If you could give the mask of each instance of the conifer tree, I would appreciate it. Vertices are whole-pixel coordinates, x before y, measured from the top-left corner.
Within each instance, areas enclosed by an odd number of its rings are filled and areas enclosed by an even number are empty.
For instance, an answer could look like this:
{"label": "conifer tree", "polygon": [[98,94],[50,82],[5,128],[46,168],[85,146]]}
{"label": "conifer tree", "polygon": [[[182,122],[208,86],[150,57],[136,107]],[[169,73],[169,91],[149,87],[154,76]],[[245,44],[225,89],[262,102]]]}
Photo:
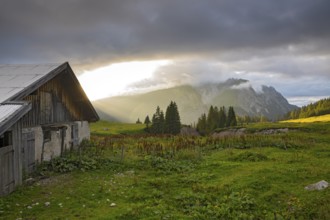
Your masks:
{"label": "conifer tree", "polygon": [[231,105],[228,110],[228,113],[226,126],[229,127],[233,126],[237,126],[237,124],[236,115],[233,107]]}
{"label": "conifer tree", "polygon": [[146,126],[145,130],[148,132],[149,132],[149,125],[151,122],[148,115],[147,115],[144,121],[144,123]]}
{"label": "conifer tree", "polygon": [[164,131],[164,115],[162,111],[161,111],[159,106],[157,106],[156,111],[152,118],[152,124],[150,129],[151,131],[151,133],[158,134],[162,134]]}
{"label": "conifer tree", "polygon": [[207,118],[205,112],[204,115],[203,113],[199,119],[198,118],[197,127],[197,131],[202,134],[205,134],[207,131]]}
{"label": "conifer tree", "polygon": [[148,126],[151,122],[148,115],[147,115],[144,121],[144,125],[145,124]]}
{"label": "conifer tree", "polygon": [[142,124],[139,118],[138,118],[136,122],[136,124]]}
{"label": "conifer tree", "polygon": [[160,114],[159,125],[160,123],[159,130],[159,134],[163,134],[165,131],[165,119],[163,111],[161,109]]}
{"label": "conifer tree", "polygon": [[224,128],[226,125],[227,116],[226,115],[226,110],[224,106],[220,108],[219,113],[218,127],[220,128]]}
{"label": "conifer tree", "polygon": [[209,109],[209,111],[207,117],[207,125],[208,131],[212,131],[217,128],[218,120],[217,121],[218,117],[217,108],[215,108],[211,105]]}
{"label": "conifer tree", "polygon": [[181,129],[181,125],[180,118],[178,110],[177,105],[175,102],[171,101],[171,102],[167,108],[166,110],[165,117],[165,133],[174,134],[179,134]]}

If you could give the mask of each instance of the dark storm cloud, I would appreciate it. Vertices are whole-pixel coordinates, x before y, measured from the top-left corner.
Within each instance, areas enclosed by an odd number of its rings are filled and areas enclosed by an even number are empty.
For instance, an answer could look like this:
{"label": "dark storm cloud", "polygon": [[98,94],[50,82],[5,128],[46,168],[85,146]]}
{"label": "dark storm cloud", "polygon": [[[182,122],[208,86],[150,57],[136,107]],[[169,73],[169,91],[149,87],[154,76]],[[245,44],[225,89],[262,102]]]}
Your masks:
{"label": "dark storm cloud", "polygon": [[31,0],[27,1],[9,0],[1,0],[0,5],[0,63],[30,63],[70,61],[77,73],[119,61],[163,59],[172,60],[172,65],[161,68],[152,79],[132,85],[141,88],[176,85],[185,82],[194,83],[204,81],[217,81],[231,77],[246,78],[262,84],[271,84],[286,95],[295,95],[299,92],[326,95],[330,95],[330,54],[330,0],[158,0]]}
{"label": "dark storm cloud", "polygon": [[233,0],[227,1],[209,0],[201,1],[193,0],[189,1],[179,0],[156,1],[152,0],[107,0],[98,0],[44,1],[40,0],[20,1],[6,0],[1,2],[0,13],[0,25],[1,29],[0,44],[1,53],[0,60],[10,62],[15,59],[19,61],[55,61],[63,59],[71,59],[76,62],[113,62],[113,60],[131,60],[137,57],[147,59],[163,57],[216,56],[224,58],[226,54],[233,51],[237,53],[249,51],[254,52],[271,48],[310,44],[314,48],[330,37],[329,21],[330,17],[330,1],[326,0]]}

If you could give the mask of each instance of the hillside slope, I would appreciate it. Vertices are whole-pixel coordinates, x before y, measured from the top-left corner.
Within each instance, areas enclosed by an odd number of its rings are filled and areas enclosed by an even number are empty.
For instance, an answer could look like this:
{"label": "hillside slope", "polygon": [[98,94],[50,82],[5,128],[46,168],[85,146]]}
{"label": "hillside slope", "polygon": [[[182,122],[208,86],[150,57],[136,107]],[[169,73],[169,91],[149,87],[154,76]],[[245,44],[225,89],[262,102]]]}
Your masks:
{"label": "hillside slope", "polygon": [[290,119],[299,119],[311,117],[316,116],[320,116],[330,114],[330,98],[325,98],[327,99],[322,99],[314,103],[312,103],[306,106],[304,106],[298,109],[296,109],[288,113],[287,118]]}
{"label": "hillside slope", "polygon": [[289,122],[287,123],[305,123],[322,122],[330,122],[330,114],[326,114],[328,115],[324,115],[311,117],[296,119],[287,120],[285,121],[280,121],[284,123],[285,123]]}
{"label": "hillside slope", "polygon": [[139,118],[143,121],[146,116],[152,117],[152,115],[155,111],[156,107],[158,106],[165,111],[167,106],[171,100],[176,102],[178,106],[182,122],[188,124],[195,122],[200,115],[208,110],[210,105],[221,106],[234,106],[235,110],[238,115],[248,115],[252,116],[261,115],[271,119],[276,119],[280,116],[296,108],[296,106],[290,105],[286,99],[272,87],[262,86],[261,91],[257,92],[250,86],[248,80],[236,79],[231,79],[221,83],[211,83],[198,86],[193,86],[187,85],[164,89],[136,95],[112,97],[100,100],[94,101],[93,104],[100,113],[101,118],[107,120],[116,120],[126,122],[134,122]]}

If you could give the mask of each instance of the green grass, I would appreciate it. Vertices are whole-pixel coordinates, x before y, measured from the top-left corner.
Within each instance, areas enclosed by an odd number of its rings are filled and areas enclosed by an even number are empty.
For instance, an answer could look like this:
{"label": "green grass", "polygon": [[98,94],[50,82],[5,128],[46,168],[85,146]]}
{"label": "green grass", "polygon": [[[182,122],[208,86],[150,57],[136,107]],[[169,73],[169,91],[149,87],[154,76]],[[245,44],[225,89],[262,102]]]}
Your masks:
{"label": "green grass", "polygon": [[[276,219],[308,219],[330,219],[330,188],[320,191],[305,191],[304,186],[323,180],[330,181],[330,123],[294,124],[269,124],[248,125],[254,131],[271,128],[280,128],[290,126],[292,131],[287,134],[264,135],[250,134],[243,138],[235,137],[216,140],[205,137],[187,139],[178,137],[126,137],[120,140],[102,136],[94,136],[92,151],[84,151],[86,155],[99,161],[96,169],[82,171],[78,169],[64,174],[42,171],[51,177],[27,186],[21,187],[9,196],[0,199],[0,219],[14,219],[18,218],[29,219]],[[49,202],[49,206],[44,205]]]}
{"label": "green grass", "polygon": [[138,134],[143,134],[144,132],[144,128],[147,126],[143,124],[128,124],[116,122],[100,121],[99,121],[95,123],[91,123],[90,128],[92,136],[93,135],[116,135],[123,134],[127,135]]}
{"label": "green grass", "polygon": [[297,119],[283,121],[281,122],[288,123],[304,123],[321,122],[330,122],[330,114],[325,115],[312,117],[307,118]]}

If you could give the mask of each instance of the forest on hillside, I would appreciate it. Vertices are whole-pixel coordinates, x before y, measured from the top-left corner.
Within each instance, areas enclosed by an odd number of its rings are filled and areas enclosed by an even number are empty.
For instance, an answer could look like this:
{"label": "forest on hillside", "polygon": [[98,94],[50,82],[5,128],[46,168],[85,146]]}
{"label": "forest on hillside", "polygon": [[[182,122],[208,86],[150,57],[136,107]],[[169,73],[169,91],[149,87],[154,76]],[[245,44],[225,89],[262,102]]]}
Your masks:
{"label": "forest on hillside", "polygon": [[292,111],[287,114],[287,119],[297,119],[310,117],[323,115],[330,114],[330,98],[326,98],[302,107],[298,109],[296,109]]}

